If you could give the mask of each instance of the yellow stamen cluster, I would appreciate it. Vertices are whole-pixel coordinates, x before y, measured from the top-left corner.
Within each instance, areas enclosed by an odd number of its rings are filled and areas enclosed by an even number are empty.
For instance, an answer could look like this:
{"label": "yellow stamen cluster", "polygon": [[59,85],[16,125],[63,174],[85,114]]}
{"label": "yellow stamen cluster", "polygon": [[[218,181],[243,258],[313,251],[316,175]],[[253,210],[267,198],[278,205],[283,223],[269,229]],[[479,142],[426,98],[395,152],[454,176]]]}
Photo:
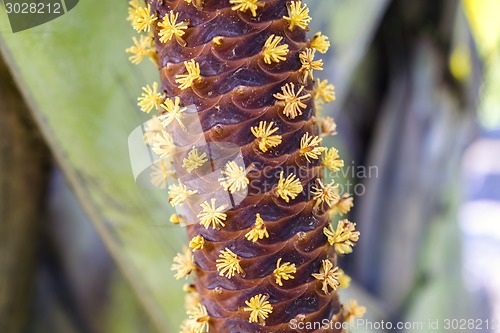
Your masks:
{"label": "yellow stamen cluster", "polygon": [[183,21],[181,22],[177,22],[180,13],[175,13],[171,11],[165,15],[162,21],[157,24],[161,28],[158,34],[160,42],[165,43],[171,40],[174,35],[177,38],[181,38],[185,35],[185,31],[188,27],[187,23]]}
{"label": "yellow stamen cluster", "polygon": [[158,162],[153,166],[151,174],[150,173],[151,182],[154,186],[159,188],[161,189],[165,189],[168,181],[171,178],[175,175],[175,172],[168,168],[164,161],[160,160],[158,164]]}
{"label": "yellow stamen cluster", "polygon": [[360,306],[356,300],[349,300],[344,306],[344,319],[347,323],[351,322],[355,319],[357,318],[361,318],[365,315],[366,311],[365,307]]}
{"label": "yellow stamen cluster", "polygon": [[279,102],[278,103],[283,105],[284,107],[283,113],[287,116],[292,119],[296,118],[298,115],[302,115],[302,110],[300,109],[304,109],[308,106],[302,102],[304,99],[308,99],[311,95],[309,93],[301,96],[300,95],[304,89],[304,86],[301,86],[299,90],[295,94],[295,85],[292,83],[288,83],[282,87],[282,93],[278,93],[273,95]]}
{"label": "yellow stamen cluster", "polygon": [[289,22],[289,29],[292,30],[296,26],[302,29],[307,29],[309,24],[312,19],[309,15],[309,10],[306,4],[302,5],[302,1],[292,1],[288,7],[288,16],[282,17]]}
{"label": "yellow stamen cluster", "polygon": [[325,236],[327,236],[329,244],[335,247],[336,252],[341,255],[345,254],[349,254],[353,251],[352,247],[356,245],[355,243],[359,240],[360,232],[355,230],[356,224],[349,221],[346,219],[338,222],[336,230],[333,229],[332,225],[329,225],[329,227],[323,229]]}
{"label": "yellow stamen cluster", "polygon": [[278,45],[283,39],[283,37],[277,36],[276,37],[273,33],[266,41],[263,48],[262,53],[264,60],[265,64],[270,64],[273,62],[279,63],[281,61],[286,61],[286,57],[289,51],[288,45],[286,44]]}
{"label": "yellow stamen cluster", "polygon": [[179,89],[184,90],[189,88],[193,86],[197,82],[201,81],[201,76],[200,65],[193,59],[189,61],[184,62],[185,68],[186,68],[187,74],[176,75],[175,83],[179,84]]}
{"label": "yellow stamen cluster", "polygon": [[335,89],[333,85],[328,83],[328,80],[324,80],[318,79],[313,91],[314,92],[314,96],[316,103],[320,105],[324,103],[328,103],[336,100],[335,92]]}
{"label": "yellow stamen cluster", "polygon": [[340,214],[338,215],[342,216],[346,214],[350,211],[353,206],[353,198],[350,196],[351,195],[347,193],[343,195],[342,196],[339,201],[335,204],[329,212],[329,217],[330,215],[332,219],[335,215],[336,214]]}
{"label": "yellow stamen cluster", "polygon": [[132,0],[127,4],[129,4],[128,11],[129,17],[128,15],[127,20],[132,22],[134,18],[135,11],[141,7],[142,5],[140,1],[138,0]]}
{"label": "yellow stamen cluster", "polygon": [[195,268],[193,255],[191,251],[188,247],[183,248],[183,253],[178,253],[174,260],[174,265],[173,263],[170,270],[177,271],[174,277],[178,280],[184,277],[188,277],[192,272]]}
{"label": "yellow stamen cluster", "polygon": [[217,263],[216,267],[219,272],[219,276],[224,276],[230,280],[236,273],[240,274],[244,273],[240,265],[240,260],[238,256],[229,249],[227,248],[221,251],[219,257],[216,261]]}
{"label": "yellow stamen cluster", "polygon": [[196,147],[193,147],[189,152],[187,157],[183,159],[183,163],[182,166],[190,173],[200,167],[201,167],[208,161],[206,153],[204,151],[201,155]]}
{"label": "yellow stamen cluster", "polygon": [[325,151],[325,152],[321,162],[321,165],[327,168],[332,172],[338,172],[344,165],[344,161],[339,158],[338,150],[334,148],[330,148]]}
{"label": "yellow stamen cluster", "polygon": [[134,45],[130,47],[125,50],[126,53],[130,53],[133,55],[129,57],[129,61],[134,64],[140,64],[144,57],[148,57],[154,62],[156,62],[156,49],[154,46],[154,40],[150,36],[140,35],[139,40],[135,37],[132,38]]}
{"label": "yellow stamen cluster", "polygon": [[312,274],[313,277],[320,281],[323,281],[322,287],[322,291],[326,294],[330,294],[329,287],[334,291],[338,289],[340,285],[339,281],[340,275],[338,271],[338,267],[333,268],[333,263],[328,259],[322,261],[322,265],[320,269],[320,272],[316,274]]}
{"label": "yellow stamen cluster", "polygon": [[251,312],[249,320],[250,323],[259,323],[264,326],[266,320],[273,311],[273,307],[268,300],[268,296],[266,296],[259,294],[250,299],[249,301],[244,301],[247,306],[243,311]]}
{"label": "yellow stamen cluster", "polygon": [[210,317],[205,306],[200,303],[196,306],[192,308],[187,312],[189,316],[189,320],[187,322],[188,332],[193,333],[209,333],[209,325]]}
{"label": "yellow stamen cluster", "polygon": [[323,54],[325,54],[328,50],[330,46],[330,42],[327,36],[321,34],[323,33],[319,32],[314,35],[314,36],[311,41],[310,47],[314,49]]}
{"label": "yellow stamen cluster", "polygon": [[187,109],[187,107],[180,107],[180,98],[175,96],[174,100],[168,98],[161,104],[161,108],[167,112],[158,117],[164,127],[168,126],[175,120],[183,127],[182,121],[181,121],[183,114]]}
{"label": "yellow stamen cluster", "polygon": [[321,180],[317,179],[319,185],[318,187],[314,186],[312,187],[311,194],[313,194],[313,197],[316,201],[315,209],[320,206],[323,208],[325,202],[330,208],[339,201],[340,197],[338,193],[338,185],[334,185],[334,180],[329,184],[325,186]]}
{"label": "yellow stamen cluster", "polygon": [[254,17],[257,15],[256,10],[260,7],[264,6],[266,4],[262,2],[257,0],[229,0],[230,4],[236,5],[231,8],[235,11],[239,10],[243,12],[245,12],[249,9]]}
{"label": "yellow stamen cluster", "polygon": [[157,82],[154,82],[152,86],[148,85],[142,88],[143,92],[141,96],[138,99],[138,105],[141,109],[141,111],[148,113],[154,108],[158,109],[162,103],[164,98],[162,94],[158,91],[159,87]]}
{"label": "yellow stamen cluster", "polygon": [[337,126],[333,118],[331,117],[321,117],[319,118],[318,119],[318,124],[321,132],[320,137],[325,137],[331,135],[335,135],[337,134],[336,130]]}
{"label": "yellow stamen cluster", "polygon": [[309,77],[312,79],[314,79],[313,71],[316,70],[323,71],[323,59],[318,60],[314,60],[316,50],[311,48],[307,48],[299,54],[299,58],[301,62],[302,66],[300,69],[301,72],[304,72],[304,81]]}
{"label": "yellow stamen cluster", "polygon": [[349,288],[350,284],[351,286],[351,281],[352,279],[341,269],[339,269],[338,272],[340,273],[339,282],[339,288],[344,289]]}
{"label": "yellow stamen cluster", "polygon": [[280,129],[277,127],[273,128],[275,122],[270,122],[268,125],[266,121],[260,121],[259,126],[255,126],[251,128],[252,134],[257,138],[259,145],[259,149],[263,152],[267,152],[269,148],[275,147],[282,143],[282,137],[279,135],[272,135]]}
{"label": "yellow stamen cluster", "polygon": [[208,229],[211,225],[213,229],[217,229],[220,227],[224,227],[225,225],[224,221],[226,220],[227,216],[223,211],[229,206],[225,204],[219,207],[216,207],[216,199],[212,198],[210,204],[206,201],[200,205],[202,210],[197,216],[199,223]]}
{"label": "yellow stamen cluster", "polygon": [[131,22],[134,29],[138,32],[149,32],[151,29],[151,27],[158,18],[155,14],[151,14],[151,5],[149,4],[145,7],[139,6],[134,9],[129,11],[129,19]]}
{"label": "yellow stamen cluster", "polygon": [[152,142],[152,150],[161,158],[165,158],[172,154],[176,148],[176,147],[171,136],[168,132],[164,131],[160,132],[162,133],[157,133],[153,139]]}
{"label": "yellow stamen cluster", "polygon": [[299,153],[301,156],[305,156],[306,160],[311,163],[311,159],[317,160],[322,153],[326,150],[326,147],[318,146],[322,143],[322,138],[315,136],[310,135],[307,131],[301,139]]}
{"label": "yellow stamen cluster", "polygon": [[220,183],[226,191],[229,191],[230,193],[234,193],[238,191],[246,189],[248,184],[249,184],[249,180],[246,176],[249,170],[245,170],[244,168],[239,166],[236,162],[231,161],[226,164],[225,169],[221,171],[221,172],[224,177],[218,179]]}
{"label": "yellow stamen cluster", "polygon": [[294,174],[289,174],[286,179],[283,178],[284,172],[282,171],[280,175],[280,179],[279,179],[277,187],[276,192],[280,197],[288,203],[292,198],[292,200],[296,198],[298,194],[299,194],[303,191],[303,187],[299,179],[298,180]]}
{"label": "yellow stamen cluster", "polygon": [[256,214],[256,219],[255,223],[253,227],[249,232],[245,234],[245,236],[249,241],[256,242],[260,239],[268,238],[269,234],[266,228],[264,221],[261,217],[259,213]]}
{"label": "yellow stamen cluster", "polygon": [[296,272],[296,268],[295,264],[290,264],[292,263],[288,262],[281,264],[282,258],[278,258],[280,259],[277,262],[277,267],[273,272],[276,278],[276,283],[281,286],[283,286],[283,284],[282,280],[285,280],[294,279],[293,273],[294,275]]}
{"label": "yellow stamen cluster", "polygon": [[191,196],[197,193],[197,190],[189,190],[186,185],[183,184],[179,178],[178,180],[178,185],[176,184],[169,186],[169,198],[168,200],[172,206],[176,206],[181,204]]}
{"label": "yellow stamen cluster", "polygon": [[193,251],[194,252],[198,250],[202,250],[203,249],[205,244],[205,240],[203,236],[199,235],[192,238],[189,244],[189,246]]}

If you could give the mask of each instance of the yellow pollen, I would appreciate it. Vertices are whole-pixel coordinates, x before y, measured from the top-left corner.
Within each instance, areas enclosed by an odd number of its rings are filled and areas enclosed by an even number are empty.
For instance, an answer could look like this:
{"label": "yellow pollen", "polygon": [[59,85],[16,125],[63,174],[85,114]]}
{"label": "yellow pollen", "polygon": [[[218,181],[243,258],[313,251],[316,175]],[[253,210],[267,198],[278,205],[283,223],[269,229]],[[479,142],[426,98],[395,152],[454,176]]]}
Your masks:
{"label": "yellow pollen", "polygon": [[329,184],[325,186],[321,180],[317,179],[319,187],[313,186],[311,192],[311,193],[316,201],[315,209],[320,206],[322,210],[325,202],[330,208],[340,200],[338,185],[334,185],[334,180]]}
{"label": "yellow pollen", "polygon": [[266,296],[259,294],[250,299],[249,301],[245,301],[246,306],[243,311],[251,312],[249,320],[250,323],[259,323],[264,326],[266,320],[273,311],[273,307],[268,300],[268,296]]}
{"label": "yellow pollen", "polygon": [[256,214],[256,219],[255,223],[253,227],[245,236],[249,241],[256,242],[260,239],[268,238],[269,236],[264,221],[261,217],[259,213]]}
{"label": "yellow pollen", "polygon": [[240,274],[244,272],[243,271],[240,265],[240,260],[237,255],[230,250],[231,249],[226,248],[226,249],[221,251],[219,257],[216,261],[217,263],[216,267],[219,272],[219,276],[224,276],[230,280],[236,273]]}
{"label": "yellow pollen", "polygon": [[149,32],[153,23],[158,20],[156,14],[151,14],[151,6],[149,3],[146,8],[141,6],[130,12],[130,19],[132,23],[133,28],[138,32]]}
{"label": "yellow pollen", "polygon": [[283,39],[283,37],[277,36],[276,37],[273,33],[266,41],[264,45],[262,53],[263,55],[264,61],[266,64],[270,64],[273,62],[279,63],[281,61],[286,61],[286,56],[289,51],[287,44],[278,45]]}
{"label": "yellow pollen", "polygon": [[303,187],[299,179],[293,174],[289,174],[286,179],[282,177],[284,173],[282,170],[280,177],[277,187],[276,192],[280,197],[288,203],[292,198],[292,200],[296,198],[298,194],[299,194],[303,191]]}
{"label": "yellow pollen", "polygon": [[322,285],[322,291],[326,294],[330,294],[329,287],[333,289],[334,291],[338,289],[340,285],[339,281],[340,275],[338,271],[338,267],[333,268],[332,262],[328,259],[322,261],[322,265],[320,269],[320,272],[316,274],[311,275],[318,280],[323,282]]}
{"label": "yellow pollen", "polygon": [[335,101],[336,98],[333,84],[329,84],[327,80],[323,80],[319,79],[317,80],[317,84],[315,87],[313,91],[314,93],[314,97],[317,104],[329,103],[330,102]]}
{"label": "yellow pollen", "polygon": [[205,240],[203,236],[199,235],[194,237],[193,238],[190,242],[189,245],[189,247],[194,250],[192,251],[194,252],[198,250],[202,250],[203,249],[205,244]]}
{"label": "yellow pollen", "polygon": [[180,98],[175,96],[174,100],[168,98],[161,104],[161,108],[167,112],[158,117],[164,127],[168,126],[175,120],[183,127],[184,127],[181,121],[184,112],[187,111],[187,107],[180,107]]}
{"label": "yellow pollen", "polygon": [[226,177],[218,178],[219,181],[226,191],[229,191],[230,193],[234,193],[238,191],[246,189],[248,184],[249,184],[249,180],[246,175],[250,169],[245,170],[243,167],[238,166],[236,162],[231,161],[226,164],[225,169],[221,171],[222,175]]}
{"label": "yellow pollen", "polygon": [[294,279],[293,273],[294,275],[296,272],[296,268],[295,264],[290,264],[292,263],[288,262],[281,264],[282,258],[278,258],[280,259],[277,262],[277,267],[274,271],[273,274],[275,275],[276,279],[276,283],[281,286],[283,286],[283,284],[282,280],[285,280]]}
{"label": "yellow pollen", "polygon": [[236,5],[231,8],[235,11],[239,10],[246,13],[247,9],[251,11],[253,17],[257,16],[256,10],[260,7],[264,6],[266,4],[262,2],[257,0],[229,0],[230,4]]}
{"label": "yellow pollen", "polygon": [[360,306],[356,300],[349,300],[344,306],[344,321],[348,323],[354,321],[355,318],[361,318],[365,315],[366,311],[366,307]]}
{"label": "yellow pollen", "polygon": [[189,328],[191,333],[209,333],[209,325],[210,317],[205,306],[200,303],[190,309],[187,313],[189,316]]}
{"label": "yellow pollen", "polygon": [[328,50],[330,46],[330,42],[327,36],[321,34],[323,33],[319,32],[314,35],[314,36],[311,41],[311,45],[310,43],[311,48],[315,49],[319,52],[323,54],[325,54]]}
{"label": "yellow pollen", "polygon": [[207,230],[211,225],[213,229],[218,229],[219,227],[223,227],[225,226],[224,222],[228,216],[222,212],[228,207],[227,203],[219,207],[215,207],[216,199],[212,198],[210,204],[206,201],[200,205],[202,210],[197,216],[200,220],[200,224],[204,226]]}
{"label": "yellow pollen", "polygon": [[182,166],[190,173],[200,167],[204,165],[208,160],[206,157],[207,156],[205,152],[204,151],[201,155],[196,147],[193,147],[188,154],[187,158],[185,158],[184,157]]}
{"label": "yellow pollen", "polygon": [[202,77],[201,78],[200,65],[193,59],[188,62],[184,62],[185,67],[187,72],[187,74],[176,75],[175,83],[179,84],[179,89],[184,90],[192,87],[195,83],[200,81]]}
{"label": "yellow pollen", "polygon": [[305,156],[306,160],[311,163],[311,159],[317,160],[322,153],[326,150],[326,147],[320,147],[322,140],[319,136],[310,136],[307,131],[301,139],[299,153],[301,156]]}
{"label": "yellow pollen", "polygon": [[282,93],[279,93],[272,95],[277,99],[279,104],[283,105],[284,107],[283,113],[291,119],[295,119],[298,115],[302,115],[302,110],[300,109],[304,109],[308,106],[301,101],[307,99],[312,95],[308,94],[300,96],[301,92],[304,90],[304,86],[301,86],[297,93],[295,93],[295,85],[292,83],[288,83],[282,87]]}
{"label": "yellow pollen", "polygon": [[359,240],[360,232],[356,230],[356,224],[349,221],[346,219],[338,222],[337,228],[334,230],[331,224],[328,228],[324,227],[323,231],[328,240],[328,243],[332,246],[334,246],[337,253],[341,255],[353,253],[352,247],[355,246],[357,241]]}
{"label": "yellow pollen", "polygon": [[141,63],[144,57],[149,57],[156,64],[156,49],[154,45],[154,41],[150,36],[140,35],[139,40],[135,37],[132,38],[134,43],[134,45],[130,47],[125,50],[126,53],[130,53],[133,55],[128,58],[130,62],[137,65]]}
{"label": "yellow pollen", "polygon": [[171,136],[168,132],[164,131],[160,132],[162,133],[157,133],[152,140],[152,150],[161,158],[165,158],[169,156],[175,151],[176,147]]}
{"label": "yellow pollen", "polygon": [[325,137],[331,135],[335,135],[337,134],[336,130],[337,126],[333,118],[331,117],[321,117],[319,118],[318,119],[318,124],[321,132],[320,137]]}
{"label": "yellow pollen", "polygon": [[314,60],[316,49],[307,48],[299,54],[299,58],[302,64],[300,71],[304,72],[304,76],[303,80],[305,81],[309,76],[312,79],[314,79],[313,72],[315,70],[323,71],[323,60]]}
{"label": "yellow pollen", "polygon": [[197,193],[197,190],[189,190],[186,185],[183,184],[179,178],[178,183],[178,185],[174,184],[170,186],[169,187],[169,197],[168,201],[170,202],[172,206],[176,206],[181,204],[191,196]]}
{"label": "yellow pollen", "polygon": [[259,149],[263,152],[267,152],[269,148],[275,147],[282,143],[282,139],[281,135],[272,135],[280,129],[277,127],[273,128],[275,122],[270,122],[268,125],[266,121],[260,121],[259,126],[255,126],[251,128],[252,134],[257,138],[259,145]]}
{"label": "yellow pollen", "polygon": [[184,247],[183,253],[178,253],[174,259],[174,263],[171,267],[171,270],[176,271],[175,278],[178,280],[184,277],[188,277],[192,272],[195,268],[193,255],[191,251],[188,247]]}
{"label": "yellow pollen", "polygon": [[344,161],[339,158],[338,150],[334,148],[331,148],[326,150],[322,158],[321,165],[327,168],[332,172],[338,172],[344,165]]}
{"label": "yellow pollen", "polygon": [[177,22],[179,14],[172,11],[165,15],[162,21],[157,24],[161,28],[158,34],[160,42],[165,43],[171,40],[174,35],[176,38],[180,38],[185,35],[185,31],[188,27],[187,23],[183,21],[178,23]]}
{"label": "yellow pollen", "polygon": [[288,16],[282,17],[289,22],[289,29],[292,30],[296,26],[302,29],[307,29],[309,24],[312,19],[309,15],[309,10],[306,4],[302,5],[302,1],[292,1],[288,7]]}
{"label": "yellow pollen", "polygon": [[143,91],[142,95],[138,99],[138,105],[144,113],[148,113],[154,108],[158,109],[162,103],[164,98],[162,94],[158,91],[159,87],[157,82],[154,82],[152,86],[148,85],[142,88]]}

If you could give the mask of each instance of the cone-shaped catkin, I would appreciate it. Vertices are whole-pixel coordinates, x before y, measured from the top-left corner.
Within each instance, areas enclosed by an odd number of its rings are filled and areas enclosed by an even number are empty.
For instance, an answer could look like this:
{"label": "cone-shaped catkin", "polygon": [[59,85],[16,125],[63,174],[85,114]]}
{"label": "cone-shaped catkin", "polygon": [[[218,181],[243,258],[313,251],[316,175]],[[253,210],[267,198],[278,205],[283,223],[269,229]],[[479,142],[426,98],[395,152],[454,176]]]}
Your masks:
{"label": "cone-shaped catkin", "polygon": [[[337,292],[342,275],[336,266],[336,253],[349,253],[358,236],[353,224],[345,220],[339,226],[341,233],[329,227],[329,207],[342,215],[351,208],[352,198],[338,195],[338,189],[321,181],[323,167],[339,170],[337,150],[321,148],[321,135],[335,130],[334,123],[316,121],[314,97],[329,101],[334,99],[324,81],[316,82],[321,91],[315,91],[314,71],[321,70],[322,62],[314,59],[316,51],[324,53],[327,41],[320,34],[309,40],[306,36],[310,19],[305,5],[300,1],[272,0],[148,0],[145,13],[139,13],[135,2],[130,3],[140,19],[131,18],[137,31],[147,31],[146,24],[152,28],[161,78],[161,93],[155,95],[156,86],[145,92],[141,107],[146,112],[166,100],[158,109],[163,126],[178,129],[157,134],[153,149],[161,156],[175,144],[177,151],[173,164],[180,181],[170,187],[170,204],[187,207],[172,220],[186,222],[191,248],[175,260],[179,278],[194,273],[194,286],[188,287],[200,296],[192,305],[183,332],[245,333],[266,332],[342,332],[341,325],[347,315],[339,302]],[[201,137],[195,145],[189,138],[199,120]],[[145,48],[143,52],[129,51],[141,57],[155,52]],[[192,203],[186,200],[191,197],[200,197]],[[211,178],[211,172],[220,178]]]}

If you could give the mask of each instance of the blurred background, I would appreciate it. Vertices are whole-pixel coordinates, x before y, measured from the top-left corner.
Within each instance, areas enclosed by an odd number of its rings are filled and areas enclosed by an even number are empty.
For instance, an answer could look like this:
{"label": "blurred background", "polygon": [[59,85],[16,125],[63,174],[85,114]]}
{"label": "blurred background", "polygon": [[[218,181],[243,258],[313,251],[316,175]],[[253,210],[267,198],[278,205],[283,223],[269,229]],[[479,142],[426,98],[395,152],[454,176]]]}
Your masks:
{"label": "blurred background", "polygon": [[[500,0],[311,0],[311,34],[319,30],[330,36],[334,46],[324,58],[326,67],[319,77],[331,80],[336,86],[337,100],[320,111],[335,118],[339,134],[326,143],[338,147],[346,165],[343,182],[351,192],[356,191],[354,208],[349,218],[357,223],[362,235],[354,254],[340,261],[354,282],[341,296],[345,300],[353,297],[366,306],[369,321],[419,322],[475,319],[477,324],[464,331],[477,332],[482,319],[482,330],[500,333],[500,323],[485,320],[500,320],[500,96]],[[136,101],[142,86],[158,79],[153,64],[130,65],[123,50],[131,44],[134,33],[126,21],[127,2],[86,0],[64,15],[44,25],[13,34],[0,1],[0,333],[176,332],[184,315],[182,281],[175,281],[170,268],[173,256],[187,242],[181,227],[171,226],[165,193],[138,186],[133,179],[128,154],[127,137],[146,118],[137,110]],[[390,331],[364,328],[357,332],[386,332]],[[417,332],[416,327],[393,332]],[[440,329],[423,331],[445,332],[442,324]]]}

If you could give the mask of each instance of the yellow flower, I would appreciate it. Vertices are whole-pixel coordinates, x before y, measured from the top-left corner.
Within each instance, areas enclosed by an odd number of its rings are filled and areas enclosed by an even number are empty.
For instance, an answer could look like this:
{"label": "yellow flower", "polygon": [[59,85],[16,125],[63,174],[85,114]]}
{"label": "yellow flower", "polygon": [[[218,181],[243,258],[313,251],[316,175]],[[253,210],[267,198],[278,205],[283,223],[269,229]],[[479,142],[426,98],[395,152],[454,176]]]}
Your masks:
{"label": "yellow flower", "polygon": [[322,159],[321,164],[322,165],[327,168],[332,172],[338,172],[344,165],[344,161],[340,159],[339,158],[338,150],[334,148],[331,148],[326,150]]}
{"label": "yellow flower", "polygon": [[177,271],[175,278],[178,280],[184,277],[188,277],[192,272],[195,268],[193,255],[191,251],[188,247],[184,247],[183,253],[178,253],[174,260],[174,265],[173,263],[170,270]]}
{"label": "yellow flower", "polygon": [[289,51],[288,44],[278,45],[283,39],[283,37],[277,36],[276,37],[273,33],[266,41],[263,48],[262,52],[265,64],[270,64],[273,62],[279,63],[281,61],[286,61],[286,56]]}
{"label": "yellow flower", "polygon": [[312,39],[310,44],[311,48],[315,49],[319,52],[325,54],[328,50],[330,46],[330,42],[327,36],[321,34],[323,33],[319,32],[317,33],[316,33]]}
{"label": "yellow flower", "polygon": [[158,164],[158,162],[153,166],[152,171],[150,176],[151,178],[151,182],[154,186],[159,188],[161,189],[165,189],[168,181],[168,179],[172,178],[175,174],[175,172],[168,168],[164,161],[160,160]]}
{"label": "yellow flower", "polygon": [[260,239],[267,238],[269,237],[265,224],[259,213],[256,214],[256,219],[255,223],[253,227],[245,236],[249,241],[256,242]]}
{"label": "yellow flower", "polygon": [[190,329],[192,333],[209,333],[209,323],[210,317],[205,306],[200,303],[187,312],[189,316],[189,322]]}
{"label": "yellow flower", "polygon": [[179,84],[179,89],[184,90],[189,88],[193,86],[195,82],[199,82],[201,79],[200,65],[193,59],[188,62],[184,62],[185,67],[188,74],[176,75],[175,83]]}
{"label": "yellow flower", "polygon": [[365,315],[366,311],[365,307],[360,306],[356,300],[349,300],[344,306],[344,319],[347,323],[351,322],[356,318],[361,318]]}
{"label": "yellow flower", "polygon": [[165,43],[172,39],[173,36],[180,38],[185,35],[185,31],[188,27],[185,21],[177,23],[179,13],[175,13],[171,11],[164,16],[162,21],[157,24],[161,28],[158,34],[160,42]]}
{"label": "yellow flower", "polygon": [[325,202],[330,208],[339,201],[340,197],[338,193],[338,185],[334,185],[334,180],[329,184],[325,186],[321,180],[317,179],[319,187],[313,186],[311,192],[312,195],[313,193],[313,197],[316,201],[315,209],[321,205],[322,209]]}
{"label": "yellow flower", "polygon": [[225,226],[224,222],[228,216],[223,212],[229,205],[225,204],[217,208],[216,208],[215,204],[217,199],[211,198],[211,205],[206,201],[201,204],[202,211],[196,216],[200,219],[200,224],[204,226],[207,230],[211,224],[213,229],[216,229],[220,227],[224,227]]}
{"label": "yellow flower", "polygon": [[313,277],[320,281],[323,281],[322,289],[325,294],[329,294],[329,287],[333,289],[334,291],[338,289],[340,285],[339,281],[340,275],[338,271],[338,267],[333,268],[332,262],[328,259],[322,261],[322,265],[320,269],[320,272],[316,274],[312,274]]}
{"label": "yellow flower", "polygon": [[240,260],[237,255],[230,250],[231,249],[226,248],[226,249],[221,251],[219,257],[216,261],[217,263],[216,267],[219,272],[219,276],[224,276],[230,280],[236,273],[240,274],[244,272],[243,271],[240,265]]}
{"label": "yellow flower", "polygon": [[128,21],[133,21],[135,15],[135,11],[141,7],[143,6],[139,0],[132,0],[127,4],[129,4],[128,11],[129,15],[127,18]]}
{"label": "yellow flower", "polygon": [[299,54],[299,58],[301,62],[302,66],[300,69],[300,71],[304,72],[304,81],[306,80],[308,76],[312,79],[314,79],[313,72],[313,70],[317,70],[322,71],[323,69],[323,61],[322,59],[318,60],[314,60],[316,50],[311,48],[307,48]]}
{"label": "yellow flower", "polygon": [[319,159],[319,156],[327,149],[324,147],[320,147],[319,145],[322,141],[321,137],[315,136],[310,136],[307,131],[301,139],[299,153],[300,155],[305,157],[308,162],[312,161],[309,159]]}
{"label": "yellow flower", "polygon": [[262,2],[257,0],[229,0],[230,4],[236,5],[232,7],[232,10],[239,10],[243,12],[250,10],[252,14],[255,17],[257,15],[256,10],[260,7],[264,6],[266,4]]}
{"label": "yellow flower", "polygon": [[321,132],[320,137],[325,137],[331,135],[335,135],[337,134],[336,129],[337,125],[332,117],[322,117],[318,118],[318,124]]}
{"label": "yellow flower", "polygon": [[146,8],[141,6],[130,12],[130,19],[132,23],[133,28],[138,32],[145,32],[145,31],[149,32],[151,29],[151,25],[158,19],[156,14],[151,14],[151,6],[149,3]]}
{"label": "yellow flower", "polygon": [[351,284],[351,278],[341,269],[339,269],[338,272],[340,273],[339,282],[339,288],[344,289],[349,288],[349,287]]}
{"label": "yellow flower", "polygon": [[142,88],[143,92],[141,96],[138,99],[138,105],[141,109],[141,111],[148,113],[154,108],[158,109],[162,103],[164,98],[162,94],[158,91],[159,87],[157,82],[154,82],[152,86],[148,85]]}
{"label": "yellow flower", "polygon": [[307,29],[308,25],[312,19],[309,15],[309,10],[306,4],[302,5],[302,1],[292,1],[288,8],[288,16],[282,17],[289,22],[289,30],[293,30],[294,26],[297,26],[302,29]]}
{"label": "yellow flower", "polygon": [[335,204],[329,212],[329,215],[332,219],[335,215],[336,214],[340,214],[338,215],[342,216],[346,214],[350,211],[353,206],[353,198],[350,196],[351,195],[347,193],[343,195],[342,196],[339,201]]}
{"label": "yellow flower", "polygon": [[280,129],[277,127],[273,128],[274,122],[270,122],[268,126],[267,121],[260,121],[259,126],[255,126],[250,129],[252,133],[257,139],[259,144],[259,148],[262,152],[266,152],[270,148],[278,146],[282,141],[281,135],[271,135]]}
{"label": "yellow flower", "polygon": [[162,133],[157,133],[153,139],[152,146],[152,150],[161,158],[165,158],[172,154],[176,147],[173,142],[173,140],[169,133],[165,131],[160,132]]}
{"label": "yellow flower", "polygon": [[294,174],[289,174],[285,180],[283,177],[284,172],[282,170],[280,177],[277,187],[276,192],[280,197],[288,203],[292,198],[292,200],[296,198],[298,194],[299,194],[303,191],[303,187],[299,179],[298,180]]}
{"label": "yellow flower", "polygon": [[323,231],[328,240],[328,243],[332,246],[334,246],[337,253],[342,255],[345,254],[349,254],[353,251],[352,247],[356,245],[355,243],[359,240],[360,232],[355,230],[356,224],[349,221],[347,219],[339,221],[336,230],[334,230],[331,224],[328,228],[324,227]]}
{"label": "yellow flower", "polygon": [[189,247],[193,249],[193,253],[194,252],[198,250],[202,250],[205,244],[205,240],[203,236],[199,235],[192,238],[189,244]]}
{"label": "yellow flower", "polygon": [[274,271],[273,274],[275,275],[276,279],[276,283],[281,286],[283,286],[282,279],[285,280],[294,279],[293,273],[294,275],[296,272],[296,268],[295,264],[290,264],[292,263],[288,262],[281,264],[282,258],[278,258],[280,259],[277,262],[277,267]]}
{"label": "yellow flower", "polygon": [[207,156],[205,152],[204,153],[200,155],[199,152],[196,147],[193,147],[189,153],[188,154],[187,158],[185,158],[184,157],[182,166],[190,173],[196,169],[204,165],[208,160],[206,157]]}
{"label": "yellow flower", "polygon": [[169,197],[168,201],[170,202],[172,206],[176,206],[182,204],[188,197],[197,193],[197,190],[189,190],[186,185],[183,184],[179,178],[178,183],[178,185],[174,184],[170,186],[169,187]]}
{"label": "yellow flower", "polygon": [[266,296],[259,294],[250,299],[249,301],[245,301],[246,306],[243,311],[251,312],[249,320],[250,323],[259,323],[264,326],[266,320],[273,311],[273,307],[268,300],[268,296]]}
{"label": "yellow flower", "polygon": [[148,36],[141,35],[138,41],[136,37],[132,37],[134,45],[126,49],[124,52],[134,54],[128,58],[133,64],[137,64],[141,63],[144,57],[150,57],[153,62],[156,62],[156,49],[154,46],[154,42],[152,38]]}
{"label": "yellow flower", "polygon": [[158,117],[164,127],[166,127],[172,123],[175,119],[182,127],[184,127],[181,121],[183,114],[187,109],[187,107],[180,107],[180,98],[175,96],[174,100],[168,98],[161,104],[161,108],[167,112]]}
{"label": "yellow flower", "polygon": [[302,115],[302,110],[300,109],[304,109],[308,106],[301,101],[307,99],[311,96],[309,93],[305,95],[299,96],[303,90],[305,86],[301,86],[297,93],[295,93],[295,87],[293,83],[288,83],[282,87],[282,93],[278,93],[273,95],[279,102],[278,103],[284,106],[283,113],[287,116],[292,119],[296,118],[298,115]]}
{"label": "yellow flower", "polygon": [[230,193],[234,193],[238,191],[246,189],[248,184],[249,184],[249,180],[246,176],[249,170],[245,170],[243,167],[239,167],[236,162],[231,161],[226,164],[225,170],[220,171],[224,177],[218,179],[219,181],[226,191],[229,191]]}
{"label": "yellow flower", "polygon": [[324,80],[318,79],[317,84],[313,90],[315,99],[318,104],[328,103],[336,100],[335,92],[333,84],[328,84],[328,80]]}
{"label": "yellow flower", "polygon": [[170,222],[177,225],[185,222],[184,218],[180,215],[176,214],[172,214],[169,220],[170,220]]}

